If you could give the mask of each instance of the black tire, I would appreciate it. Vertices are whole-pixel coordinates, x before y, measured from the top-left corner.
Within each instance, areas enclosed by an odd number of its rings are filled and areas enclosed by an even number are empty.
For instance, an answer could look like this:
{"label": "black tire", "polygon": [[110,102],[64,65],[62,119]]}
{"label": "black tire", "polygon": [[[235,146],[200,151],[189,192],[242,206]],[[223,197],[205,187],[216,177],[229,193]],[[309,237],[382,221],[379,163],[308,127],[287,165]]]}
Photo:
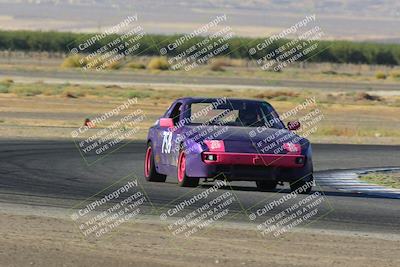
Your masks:
{"label": "black tire", "polygon": [[[186,156],[184,150],[181,150],[179,153],[178,159],[177,170],[177,175],[178,185],[181,187],[197,187],[199,184],[199,178],[193,177],[188,177],[186,173]],[[181,168],[181,163],[183,168],[184,169],[179,169]],[[183,164],[182,162],[183,159]]]}
{"label": "black tire", "polygon": [[261,191],[272,191],[276,190],[277,184],[278,184],[277,181],[273,181],[265,180],[267,181],[261,180],[263,181],[256,181],[257,188]]}
{"label": "black tire", "polygon": [[[146,156],[144,164],[144,175],[146,180],[150,182],[165,182],[167,177],[166,175],[160,174],[156,171],[156,168],[154,160],[154,156],[152,146],[150,141],[147,146],[146,152]],[[147,167],[147,172],[146,170]]]}
{"label": "black tire", "polygon": [[[298,181],[290,183],[291,192],[299,191],[297,192],[300,194],[310,194],[312,190],[312,185],[309,184],[312,183],[312,180],[309,181],[299,180]],[[304,185],[305,189],[306,190],[300,190]]]}

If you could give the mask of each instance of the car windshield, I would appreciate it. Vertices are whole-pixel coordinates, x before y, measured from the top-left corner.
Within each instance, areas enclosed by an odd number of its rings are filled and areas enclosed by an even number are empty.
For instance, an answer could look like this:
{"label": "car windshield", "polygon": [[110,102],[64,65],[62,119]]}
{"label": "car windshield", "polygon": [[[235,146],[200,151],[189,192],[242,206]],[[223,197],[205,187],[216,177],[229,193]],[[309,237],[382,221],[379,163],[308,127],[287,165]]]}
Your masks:
{"label": "car windshield", "polygon": [[276,128],[280,129],[285,127],[276,112],[267,102],[257,101],[233,100],[228,100],[226,103],[220,104],[212,101],[191,103],[188,107],[188,116],[187,120],[189,125],[197,125],[201,124],[206,125],[219,125],[236,126],[255,127],[266,126],[270,128]]}

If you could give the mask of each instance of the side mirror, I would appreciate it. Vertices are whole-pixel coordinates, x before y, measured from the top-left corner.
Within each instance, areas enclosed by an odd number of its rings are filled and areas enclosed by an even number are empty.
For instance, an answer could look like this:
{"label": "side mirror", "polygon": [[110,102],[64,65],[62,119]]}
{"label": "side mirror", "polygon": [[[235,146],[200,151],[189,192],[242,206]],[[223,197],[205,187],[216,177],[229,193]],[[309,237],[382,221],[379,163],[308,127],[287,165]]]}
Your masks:
{"label": "side mirror", "polygon": [[159,122],[159,126],[161,127],[172,128],[174,127],[173,119],[171,118],[160,118]]}
{"label": "side mirror", "polygon": [[287,126],[289,130],[294,131],[298,130],[300,127],[301,126],[299,121],[291,121],[287,123]]}

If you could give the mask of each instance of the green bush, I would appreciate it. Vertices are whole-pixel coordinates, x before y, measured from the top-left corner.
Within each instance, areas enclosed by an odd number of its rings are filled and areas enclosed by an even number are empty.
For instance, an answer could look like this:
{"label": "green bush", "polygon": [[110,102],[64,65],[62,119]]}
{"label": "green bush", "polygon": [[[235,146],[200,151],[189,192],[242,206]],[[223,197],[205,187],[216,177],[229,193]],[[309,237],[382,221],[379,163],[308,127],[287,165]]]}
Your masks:
{"label": "green bush", "polygon": [[7,85],[3,84],[0,83],[0,93],[9,93],[9,89]]}
{"label": "green bush", "polygon": [[140,63],[131,62],[127,64],[127,67],[133,69],[146,69],[146,66],[144,64]]}
{"label": "green bush", "polygon": [[155,57],[157,58],[152,58],[149,63],[147,67],[150,69],[157,70],[168,70],[169,68],[169,64],[166,57]]}
{"label": "green bush", "polygon": [[8,78],[6,79],[5,79],[1,81],[0,82],[0,93],[9,93],[10,91],[10,86],[15,82],[12,79]]}
{"label": "green bush", "polygon": [[106,61],[107,66],[106,67],[107,69],[111,69],[116,70],[121,68],[122,66],[121,62],[119,61],[115,61],[111,63],[109,63]]}
{"label": "green bush", "polygon": [[3,78],[3,81],[0,82],[4,84],[10,85],[14,83],[14,80],[10,78],[5,78],[4,80]]}
{"label": "green bush", "polygon": [[68,57],[64,59],[63,64],[62,62],[61,67],[68,68],[76,68],[83,67],[87,64],[86,63],[82,56],[78,55],[74,55],[72,56],[68,56]]}
{"label": "green bush", "polygon": [[335,71],[323,71],[322,74],[331,75],[336,75],[339,74]]}
{"label": "green bush", "polygon": [[14,90],[10,91],[20,96],[34,96],[42,94],[42,90],[39,88],[28,86],[29,87],[21,86],[23,87],[19,87],[12,89]]}
{"label": "green bush", "polygon": [[386,73],[382,72],[377,72],[375,75],[376,78],[379,79],[386,79],[387,77]]}
{"label": "green bush", "polygon": [[[385,44],[361,42],[341,41],[319,41],[316,49],[310,54],[297,60],[299,61],[322,62],[366,64],[395,65],[400,65],[400,44]],[[58,32],[50,31],[46,32],[38,31],[8,31],[0,30],[0,50],[25,51],[36,51],[59,52],[69,54],[71,50],[95,35],[94,33],[90,34],[78,33]],[[228,40],[228,48],[219,54],[220,56],[233,58],[250,59],[248,58],[257,59],[285,44],[290,40],[282,39],[277,41],[260,51],[250,57],[248,53],[249,49],[264,41],[266,37],[260,38],[253,38],[235,37]],[[139,41],[140,46],[134,53],[146,56],[159,56],[159,47],[172,42],[183,35],[172,35],[168,36],[162,35],[153,34],[149,35],[144,35]],[[168,56],[176,56],[186,50],[207,38],[198,36],[185,42],[174,50],[168,52]],[[116,33],[105,37],[83,51],[79,52],[87,54],[92,53],[119,37]],[[82,64],[78,64],[73,59],[72,62],[65,62],[66,67],[81,67]],[[168,65],[155,64],[156,69],[165,69]]]}
{"label": "green bush", "polygon": [[400,79],[400,71],[398,72],[391,72],[390,76],[395,79]]}
{"label": "green bush", "polygon": [[224,58],[215,58],[217,59],[213,59],[210,64],[210,69],[213,71],[225,71],[224,67],[226,67],[231,66],[231,65],[228,59]]}

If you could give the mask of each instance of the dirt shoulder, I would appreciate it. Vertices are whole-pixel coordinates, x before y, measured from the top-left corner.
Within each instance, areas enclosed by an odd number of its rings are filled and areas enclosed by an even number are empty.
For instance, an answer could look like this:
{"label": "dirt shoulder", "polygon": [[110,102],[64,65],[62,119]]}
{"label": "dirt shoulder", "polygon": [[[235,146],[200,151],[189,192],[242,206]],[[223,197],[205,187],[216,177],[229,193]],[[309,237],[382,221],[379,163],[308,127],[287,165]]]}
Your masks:
{"label": "dirt shoulder", "polygon": [[5,208],[0,214],[0,258],[1,266],[164,266],[198,266],[364,266],[400,266],[400,259],[398,251],[400,243],[400,238],[391,237],[390,239],[384,237],[359,234],[339,234],[317,231],[307,232],[303,231],[288,233],[279,238],[271,237],[261,238],[255,231],[231,226],[214,228],[201,235],[187,239],[174,239],[159,222],[143,221],[129,222],[120,226],[117,232],[98,241],[90,242],[84,240],[70,219],[61,212],[57,213],[41,212],[35,208],[30,208],[28,212],[20,212],[18,207],[14,205],[13,209]]}

